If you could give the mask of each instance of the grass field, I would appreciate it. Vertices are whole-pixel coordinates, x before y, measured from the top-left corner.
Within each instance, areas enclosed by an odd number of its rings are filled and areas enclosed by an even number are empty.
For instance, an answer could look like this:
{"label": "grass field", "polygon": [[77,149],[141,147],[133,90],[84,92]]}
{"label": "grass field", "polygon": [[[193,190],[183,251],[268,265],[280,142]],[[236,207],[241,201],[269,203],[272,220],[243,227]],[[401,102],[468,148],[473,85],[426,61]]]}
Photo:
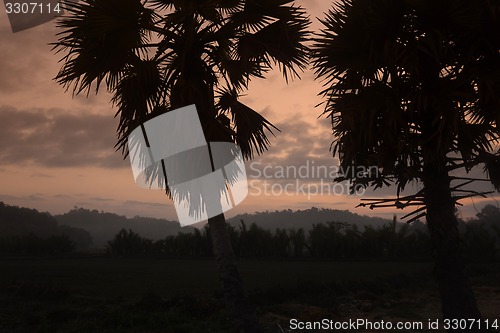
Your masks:
{"label": "grass field", "polygon": [[[28,259],[6,260],[1,263],[2,271],[0,278],[1,283],[21,281],[31,283],[51,284],[85,295],[103,297],[124,297],[128,299],[134,299],[152,290],[166,297],[187,293],[209,296],[219,289],[219,282],[215,262],[211,259],[196,260],[148,259],[138,259],[104,258],[50,259]],[[269,260],[263,261],[239,261],[239,268],[248,290],[264,289],[279,285],[285,287],[292,287],[299,283],[313,282],[322,283],[379,277],[400,274],[410,274],[423,271],[430,272],[431,264],[427,263],[360,262],[279,261]]]}
{"label": "grass field", "polygon": [[[146,259],[132,258],[83,257],[79,258],[13,258],[0,260],[0,332],[51,332],[136,332],[180,333],[185,332],[231,332],[220,290],[215,263],[212,259],[200,260]],[[281,326],[294,316],[306,319],[361,316],[426,320],[430,312],[440,312],[436,289],[430,277],[432,265],[428,263],[380,262],[329,262],[311,261],[245,260],[239,262],[240,271],[253,302],[257,305],[259,317],[269,332],[289,332]],[[492,288],[500,300],[500,285],[496,285],[500,268],[498,264],[486,264],[474,267],[474,281],[482,288]]]}

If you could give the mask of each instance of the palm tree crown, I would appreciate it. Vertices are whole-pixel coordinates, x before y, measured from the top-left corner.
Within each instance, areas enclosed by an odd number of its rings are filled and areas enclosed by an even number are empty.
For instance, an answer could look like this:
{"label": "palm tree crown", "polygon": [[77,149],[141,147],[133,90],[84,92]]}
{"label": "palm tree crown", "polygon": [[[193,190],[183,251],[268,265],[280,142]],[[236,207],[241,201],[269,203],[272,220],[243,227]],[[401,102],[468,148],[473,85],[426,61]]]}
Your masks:
{"label": "palm tree crown", "polygon": [[500,188],[500,153],[494,153],[500,138],[500,52],[500,5],[487,0],[472,1],[462,0],[430,1],[426,0],[345,0],[339,2],[322,21],[325,27],[317,38],[314,50],[316,75],[325,79],[325,114],[331,119],[335,138],[333,152],[340,154],[341,162],[347,166],[378,166],[380,172],[376,175],[365,175],[352,179],[356,183],[380,187],[394,181],[398,184],[398,193],[410,181],[423,179],[423,165],[446,165],[447,171],[464,167],[469,171],[473,166],[484,163],[496,188]]}
{"label": "palm tree crown", "polygon": [[97,92],[102,82],[113,95],[113,101],[118,107],[119,122],[118,131],[119,140],[117,145],[126,154],[127,135],[142,122],[166,111],[196,103],[206,138],[211,141],[232,141],[239,145],[245,158],[249,158],[266,150],[269,144],[265,131],[275,127],[251,108],[241,103],[238,98],[252,77],[261,78],[275,64],[279,64],[285,78],[297,75],[297,71],[304,68],[308,50],[303,44],[306,38],[309,21],[302,9],[285,0],[229,0],[223,1],[171,0],[85,0],[78,3],[67,3],[65,9],[70,13],[60,20],[58,26],[63,29],[54,48],[65,53],[62,67],[56,78],[59,83],[72,88],[74,93],[90,90],[92,85]]}

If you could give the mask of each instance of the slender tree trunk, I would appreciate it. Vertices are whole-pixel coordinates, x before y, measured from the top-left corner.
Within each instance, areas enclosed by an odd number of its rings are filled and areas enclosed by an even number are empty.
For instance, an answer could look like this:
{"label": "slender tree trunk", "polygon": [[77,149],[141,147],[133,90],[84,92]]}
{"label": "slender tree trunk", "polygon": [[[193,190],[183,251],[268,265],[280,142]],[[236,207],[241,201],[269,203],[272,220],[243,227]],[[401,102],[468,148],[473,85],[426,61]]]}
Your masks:
{"label": "slender tree trunk", "polygon": [[[255,309],[249,300],[244,288],[239,272],[236,265],[236,261],[227,224],[224,216],[221,212],[221,199],[222,193],[226,193],[225,184],[219,184],[223,187],[219,189],[208,189],[208,192],[201,193],[205,203],[207,213],[209,217],[208,222],[210,233],[212,240],[213,252],[215,256],[217,264],[226,304],[233,326],[237,329],[239,333],[263,333],[256,316]],[[213,138],[208,137],[206,135],[212,171],[215,171],[215,166],[214,159],[210,144]]]}
{"label": "slender tree trunk", "polygon": [[[422,88],[428,101],[424,106],[422,117],[422,137],[426,139],[422,147],[424,163],[423,173],[424,193],[424,203],[426,207],[426,218],[431,237],[433,252],[435,259],[434,275],[439,287],[442,305],[443,319],[481,319],[481,315],[477,306],[473,290],[466,272],[464,261],[461,250],[457,219],[455,215],[455,204],[450,190],[451,180],[447,171],[446,155],[452,143],[445,140],[439,140],[440,130],[440,123],[436,121],[435,113],[438,112],[435,108],[441,101],[437,92],[440,90],[439,74],[442,66],[431,57],[424,57],[422,65],[425,69],[422,73],[423,77]],[[466,332],[477,332],[477,329],[467,329]],[[448,332],[464,331],[449,329]]]}
{"label": "slender tree trunk", "polygon": [[[443,316],[446,319],[481,319],[481,315],[478,309],[472,288],[467,275],[461,251],[457,219],[455,215],[455,204],[451,195],[449,175],[444,165],[427,165],[424,169],[424,182],[425,190],[424,199],[427,209],[427,222],[430,231],[435,260],[434,276],[438,283],[441,295]],[[469,332],[474,332],[477,330],[465,330]],[[452,333],[456,330],[448,330]]]}
{"label": "slender tree trunk", "polygon": [[257,320],[254,307],[250,302],[244,290],[241,278],[237,269],[234,253],[232,247],[228,230],[224,215],[220,214],[208,220],[209,227],[212,238],[214,255],[215,255],[222,284],[225,301],[233,324],[240,333],[259,333],[263,332]]}

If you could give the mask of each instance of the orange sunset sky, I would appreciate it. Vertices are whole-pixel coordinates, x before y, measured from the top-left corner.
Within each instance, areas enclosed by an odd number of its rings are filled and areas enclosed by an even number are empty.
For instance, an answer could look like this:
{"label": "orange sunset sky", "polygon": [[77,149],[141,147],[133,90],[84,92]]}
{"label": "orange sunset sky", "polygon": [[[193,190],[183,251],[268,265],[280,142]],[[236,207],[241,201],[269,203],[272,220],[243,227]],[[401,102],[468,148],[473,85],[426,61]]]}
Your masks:
{"label": "orange sunset sky", "polygon": [[[52,80],[61,65],[57,63],[61,55],[55,55],[48,43],[56,41],[54,21],[26,31],[12,33],[6,12],[1,10],[0,18],[0,200],[8,204],[34,208],[56,214],[66,212],[75,206],[106,211],[129,216],[137,215],[177,219],[173,204],[161,191],[140,189],[135,185],[129,161],[122,158],[121,154],[114,149],[117,120],[113,118],[115,110],[109,102],[111,96],[103,91],[97,96],[73,96]],[[292,174],[284,178],[277,175],[279,166],[330,167],[338,165],[338,161],[332,157],[329,148],[332,140],[329,120],[318,117],[322,111],[317,105],[321,100],[317,95],[322,85],[314,80],[314,74],[309,70],[302,74],[302,80],[295,80],[287,85],[278,71],[274,71],[264,80],[253,80],[244,101],[262,114],[281,130],[272,141],[272,148],[253,163],[247,162],[250,190],[249,195],[243,203],[228,213],[229,216],[246,212],[289,209],[295,210],[315,207],[348,210],[361,214],[390,217],[394,212],[390,210],[370,210],[366,208],[355,208],[361,198],[339,194],[317,193],[314,186],[309,194],[278,192],[287,183],[298,184]],[[318,20],[332,5],[331,1],[315,0],[295,1],[307,10],[312,20],[311,30],[316,31],[321,27]],[[487,203],[497,204],[494,196],[484,199],[479,198],[463,202],[464,206],[460,210],[463,217],[473,216]],[[331,184],[332,179],[307,175],[298,180],[300,185],[312,186],[322,180],[324,184]],[[385,196],[395,193],[393,189],[385,189],[364,196]],[[264,168],[271,178],[263,180],[262,173]],[[405,215],[398,211],[399,216]]]}

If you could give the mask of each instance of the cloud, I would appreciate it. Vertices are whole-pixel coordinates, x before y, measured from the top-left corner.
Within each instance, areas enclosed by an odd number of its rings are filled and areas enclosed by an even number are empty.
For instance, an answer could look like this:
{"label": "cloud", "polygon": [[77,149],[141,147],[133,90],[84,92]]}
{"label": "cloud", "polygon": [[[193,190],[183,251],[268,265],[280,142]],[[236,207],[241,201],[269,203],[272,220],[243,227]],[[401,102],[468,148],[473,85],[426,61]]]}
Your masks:
{"label": "cloud", "polygon": [[50,52],[51,46],[47,44],[54,41],[55,37],[55,31],[50,27],[40,27],[23,32],[17,33],[12,33],[7,17],[0,19],[0,37],[2,41],[2,45],[0,61],[0,90],[3,93],[17,91],[25,91],[36,87],[36,83],[38,78],[46,76],[49,67],[58,65],[53,60],[52,52]]}
{"label": "cloud", "polygon": [[109,115],[91,114],[83,111],[79,112],[74,110],[70,113],[59,109],[34,109],[30,110],[18,109],[13,107],[3,106],[0,110],[0,160],[3,165],[31,165],[47,167],[78,167],[89,166],[110,168],[129,167],[128,163],[122,160],[120,153],[115,151],[114,146],[116,139],[113,118]]}
{"label": "cloud", "polygon": [[10,202],[9,201],[21,200],[25,202],[42,201],[43,201],[47,200],[46,196],[40,193],[36,193],[30,195],[22,196],[8,195],[0,194],[0,201]]}
{"label": "cloud", "polygon": [[[312,123],[307,121],[297,113],[277,123],[276,126],[282,131],[275,134],[276,138],[271,138],[272,144],[269,151],[247,163],[250,169],[248,172],[250,177],[262,174],[263,168],[267,168],[271,167],[277,171],[281,168],[297,169],[301,167],[320,166],[332,167],[338,165],[338,161],[333,158],[329,149],[332,140],[331,131],[328,124],[325,125],[325,119],[314,119]],[[314,179],[320,179],[317,177],[311,177]],[[283,177],[286,178],[295,178],[293,177]]]}
{"label": "cloud", "polygon": [[53,178],[56,176],[48,174],[36,172],[36,173],[31,174],[30,178],[31,177],[34,178]]}

